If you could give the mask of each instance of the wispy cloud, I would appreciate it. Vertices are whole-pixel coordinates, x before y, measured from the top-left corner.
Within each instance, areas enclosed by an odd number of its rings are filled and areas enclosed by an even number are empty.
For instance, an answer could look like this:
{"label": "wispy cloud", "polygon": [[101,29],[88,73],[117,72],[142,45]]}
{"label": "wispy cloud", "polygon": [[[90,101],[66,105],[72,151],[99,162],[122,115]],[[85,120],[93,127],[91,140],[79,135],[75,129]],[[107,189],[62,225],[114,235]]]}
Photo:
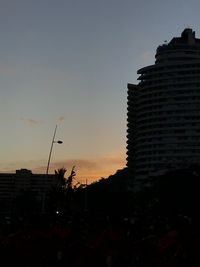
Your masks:
{"label": "wispy cloud", "polygon": [[40,123],[42,123],[38,120],[36,120],[32,118],[20,118],[20,120],[32,126],[36,125]]}
{"label": "wispy cloud", "polygon": [[139,63],[140,65],[144,65],[153,64],[154,54],[154,52],[152,51],[144,51],[140,54],[139,59]]}
{"label": "wispy cloud", "polygon": [[2,75],[11,76],[16,74],[17,70],[16,68],[12,66],[8,66],[8,65],[2,62],[0,62],[0,74]]}
{"label": "wispy cloud", "polygon": [[58,119],[58,122],[61,122],[65,120],[64,116],[60,116]]}

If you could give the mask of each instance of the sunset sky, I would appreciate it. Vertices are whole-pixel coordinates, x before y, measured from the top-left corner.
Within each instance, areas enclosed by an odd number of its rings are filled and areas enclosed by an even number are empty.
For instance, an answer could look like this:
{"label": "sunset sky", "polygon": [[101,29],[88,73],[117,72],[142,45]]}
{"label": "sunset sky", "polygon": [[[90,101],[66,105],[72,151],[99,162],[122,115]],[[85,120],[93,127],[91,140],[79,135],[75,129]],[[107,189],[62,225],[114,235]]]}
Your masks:
{"label": "sunset sky", "polygon": [[21,168],[30,169],[34,172],[45,172],[53,132],[56,124],[58,124],[56,139],[62,139],[63,145],[54,144],[50,171],[63,166],[69,170],[76,164],[78,181],[91,181],[108,176],[126,165],[126,100],[127,96],[126,83],[137,83],[137,69],[154,63],[154,56],[156,48],[166,40],[170,41],[173,36],[179,36],[184,28],[191,27],[196,31],[196,36],[200,38],[200,21],[199,17],[200,1],[196,0],[185,1],[173,0],[164,1],[158,0],[0,0],[0,127],[1,133],[0,166],[0,172],[14,171]]}

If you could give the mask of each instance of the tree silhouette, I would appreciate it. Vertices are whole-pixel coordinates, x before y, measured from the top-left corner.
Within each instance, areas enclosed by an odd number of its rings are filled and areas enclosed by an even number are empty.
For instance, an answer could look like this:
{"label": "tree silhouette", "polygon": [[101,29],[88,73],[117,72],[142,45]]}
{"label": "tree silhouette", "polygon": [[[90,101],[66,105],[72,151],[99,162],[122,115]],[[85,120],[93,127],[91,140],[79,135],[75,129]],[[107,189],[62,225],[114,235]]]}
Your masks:
{"label": "tree silhouette", "polygon": [[63,168],[61,168],[57,170],[55,170],[55,177],[57,181],[57,186],[58,188],[62,188],[65,191],[74,189],[73,188],[73,182],[75,175],[76,177],[75,166],[73,166],[70,174],[67,178],[65,178],[65,174],[67,171],[67,169]]}
{"label": "tree silhouette", "polygon": [[49,201],[50,209],[57,212],[62,210],[63,212],[67,210],[69,210],[71,203],[72,198],[75,188],[73,185],[75,174],[76,176],[75,167],[76,166],[73,166],[69,175],[67,178],[65,176],[67,169],[63,167],[56,170],[55,171],[56,186],[53,187],[50,193]]}
{"label": "tree silhouette", "polygon": [[67,170],[63,167],[64,168],[60,168],[57,170],[55,170],[55,178],[57,182],[57,187],[60,188],[64,188],[65,186],[66,181],[65,180],[65,174]]}
{"label": "tree silhouette", "polygon": [[65,189],[68,190],[73,190],[73,181],[76,175],[75,168],[75,166],[73,166],[70,174],[66,180],[65,183]]}

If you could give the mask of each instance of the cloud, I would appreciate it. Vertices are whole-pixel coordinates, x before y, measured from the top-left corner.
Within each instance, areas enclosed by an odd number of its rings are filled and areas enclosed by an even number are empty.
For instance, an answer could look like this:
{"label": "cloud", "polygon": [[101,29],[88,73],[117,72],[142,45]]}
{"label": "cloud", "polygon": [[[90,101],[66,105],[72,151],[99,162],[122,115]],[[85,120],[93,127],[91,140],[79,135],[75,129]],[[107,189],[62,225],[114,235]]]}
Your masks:
{"label": "cloud", "polygon": [[[55,162],[54,161],[50,163],[49,173],[54,173],[55,170],[63,167],[67,169],[66,176],[70,174],[72,167],[75,166],[76,174],[76,180],[81,183],[85,183],[87,178],[88,184],[98,180],[102,178],[102,177],[106,178],[111,175],[115,173],[116,171],[125,167],[125,156],[121,153],[115,153],[102,157],[91,159],[80,159],[82,158],[76,159],[70,159],[62,160]],[[0,162],[0,172],[9,172],[13,173],[18,169],[25,168],[30,170],[34,173],[46,173],[47,164],[47,160],[42,159],[40,160],[26,160],[22,161],[4,162]]]}
{"label": "cloud", "polygon": [[[85,182],[87,178],[88,183],[98,180],[103,177],[105,178],[116,172],[116,171],[125,167],[125,161],[124,157],[120,154],[118,155],[108,155],[110,156],[94,159],[68,159],[61,161],[55,162],[50,164],[50,167],[49,172],[52,173],[57,169],[63,167],[67,169],[67,174],[70,172],[72,167],[75,166],[76,168],[77,175],[76,179],[81,183],[85,183]],[[46,166],[41,166],[33,169],[34,174],[35,173],[41,173],[45,172],[46,168]]]}
{"label": "cloud", "polygon": [[153,64],[154,54],[154,52],[152,51],[144,51],[140,54],[139,59],[139,64],[144,65]]}
{"label": "cloud", "polygon": [[60,116],[58,119],[58,122],[61,122],[65,120],[64,116]]}
{"label": "cloud", "polygon": [[36,125],[40,123],[41,122],[32,118],[21,118],[20,120],[32,126],[35,125]]}
{"label": "cloud", "polygon": [[17,70],[16,68],[12,66],[8,66],[8,65],[2,62],[0,62],[0,73],[1,75],[12,76],[16,74]]}

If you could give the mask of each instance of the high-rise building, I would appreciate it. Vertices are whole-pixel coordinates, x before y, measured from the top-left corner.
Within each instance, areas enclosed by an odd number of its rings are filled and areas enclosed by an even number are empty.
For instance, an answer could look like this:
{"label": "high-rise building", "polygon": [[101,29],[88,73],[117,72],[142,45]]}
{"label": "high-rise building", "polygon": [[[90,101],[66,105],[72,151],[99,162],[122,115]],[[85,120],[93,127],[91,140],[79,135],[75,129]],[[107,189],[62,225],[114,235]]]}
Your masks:
{"label": "high-rise building", "polygon": [[200,39],[195,38],[195,32],[191,29],[186,29],[182,32],[181,37],[175,37],[168,43],[158,46],[155,57],[155,64],[143,68],[138,70],[139,78],[138,85],[128,84],[128,107],[127,166],[134,175],[139,178],[145,177],[174,168],[183,168],[193,164],[200,163]]}

